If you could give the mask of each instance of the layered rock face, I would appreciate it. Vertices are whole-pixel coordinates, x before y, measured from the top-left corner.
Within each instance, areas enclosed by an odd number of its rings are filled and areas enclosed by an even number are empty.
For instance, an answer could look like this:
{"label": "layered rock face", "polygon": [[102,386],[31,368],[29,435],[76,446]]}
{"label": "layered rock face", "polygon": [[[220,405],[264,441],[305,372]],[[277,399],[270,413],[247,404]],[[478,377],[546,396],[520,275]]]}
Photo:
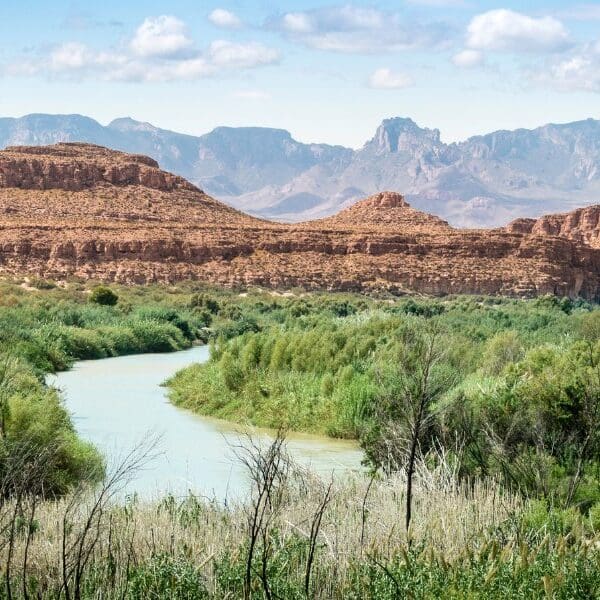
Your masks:
{"label": "layered rock face", "polygon": [[102,184],[109,184],[117,186],[138,185],[163,191],[171,191],[177,189],[196,190],[194,186],[182,178],[160,170],[158,163],[149,157],[115,152],[95,145],[71,143],[45,147],[9,147],[0,154],[0,188],[19,188],[35,190],[56,189],[78,191]]}
{"label": "layered rock face", "polygon": [[549,236],[559,236],[582,243],[594,248],[600,249],[600,204],[583,208],[567,213],[544,216],[538,219],[521,219],[514,221],[507,226],[507,231],[521,231],[535,235]]}
{"label": "layered rock face", "polygon": [[154,160],[83,144],[62,144],[39,148],[14,148],[0,153],[0,274],[31,274],[58,279],[71,276],[129,283],[166,282],[195,279],[231,286],[259,285],[264,287],[370,291],[384,289],[399,293],[417,292],[438,295],[452,293],[500,294],[529,297],[546,293],[600,299],[600,254],[591,216],[576,220],[584,234],[566,233],[567,216],[547,217],[549,232],[528,219],[497,230],[455,230],[439,218],[412,209],[400,194],[388,192],[377,194],[330,218],[291,225],[274,223],[250,217],[211,198],[185,180],[160,170]]}

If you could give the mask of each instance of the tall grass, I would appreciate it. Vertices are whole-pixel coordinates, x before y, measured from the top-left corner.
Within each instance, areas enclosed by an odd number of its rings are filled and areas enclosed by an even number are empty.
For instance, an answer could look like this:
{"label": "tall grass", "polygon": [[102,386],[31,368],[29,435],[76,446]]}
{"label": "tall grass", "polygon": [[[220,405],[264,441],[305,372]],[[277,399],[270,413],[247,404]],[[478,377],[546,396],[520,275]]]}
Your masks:
{"label": "tall grass", "polygon": [[[405,481],[401,473],[391,478],[370,480],[359,475],[335,479],[331,485],[296,467],[277,492],[282,500],[262,535],[257,538],[248,598],[265,598],[267,588],[274,598],[305,598],[307,561],[310,552],[311,524],[323,503],[324,494],[330,486],[330,496],[316,534],[308,597],[328,599],[363,598],[400,598],[468,597],[589,598],[600,583],[598,536],[581,522],[566,537],[546,535],[546,530],[523,530],[520,516],[526,504],[520,498],[504,492],[492,481],[459,482],[449,466],[441,462],[433,472],[420,463],[415,491],[416,512],[408,539],[402,524]],[[65,597],[66,589],[76,598],[74,574],[63,581],[63,562],[73,565],[71,553],[65,558],[65,549],[77,548],[87,522],[92,522],[84,548],[90,550],[77,593],[83,598],[241,598],[244,593],[244,574],[251,536],[249,520],[260,487],[256,482],[250,497],[231,501],[227,505],[192,495],[184,498],[167,497],[150,503],[133,499],[123,504],[108,502],[91,518],[100,493],[40,503],[31,519],[31,499],[21,504],[17,519],[17,532],[10,558],[13,596]],[[6,538],[15,515],[14,504],[6,503],[1,511],[3,538],[1,561],[5,576],[8,563]]]}

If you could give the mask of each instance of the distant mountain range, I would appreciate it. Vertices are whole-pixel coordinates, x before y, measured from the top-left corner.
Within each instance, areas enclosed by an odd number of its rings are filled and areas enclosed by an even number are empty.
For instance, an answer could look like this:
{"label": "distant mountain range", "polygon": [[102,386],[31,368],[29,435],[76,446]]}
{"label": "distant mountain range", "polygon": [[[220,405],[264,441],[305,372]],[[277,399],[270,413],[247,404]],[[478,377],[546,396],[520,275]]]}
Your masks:
{"label": "distant mountain range", "polygon": [[499,131],[451,144],[442,143],[439,130],[422,128],[409,118],[385,119],[370,140],[359,150],[323,144],[305,144],[295,141],[286,130],[252,127],[237,128],[221,127],[199,137],[175,133],[127,118],[117,119],[105,127],[84,115],[36,115],[0,119],[0,148],[12,145],[39,145],[67,141],[81,141],[151,156],[165,169],[191,180],[211,195],[253,215],[285,221],[298,221],[330,215],[366,196],[382,190],[400,191],[415,208],[441,216],[455,226],[484,227],[502,225],[517,217],[532,217],[600,202],[600,121],[591,119],[560,125],[551,124],[531,130]]}

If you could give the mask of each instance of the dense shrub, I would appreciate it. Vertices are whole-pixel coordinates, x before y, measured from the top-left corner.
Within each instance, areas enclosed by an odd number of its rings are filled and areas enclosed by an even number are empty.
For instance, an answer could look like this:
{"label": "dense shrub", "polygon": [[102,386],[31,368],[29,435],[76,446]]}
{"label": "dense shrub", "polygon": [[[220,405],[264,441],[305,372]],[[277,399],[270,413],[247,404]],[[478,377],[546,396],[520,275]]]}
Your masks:
{"label": "dense shrub", "polygon": [[[239,319],[218,325],[209,363],[183,371],[170,381],[173,401],[202,413],[274,428],[282,424],[297,430],[360,439],[368,459],[376,465],[402,443],[387,438],[400,435],[409,424],[397,373],[417,372],[421,365],[407,352],[413,340],[434,323],[443,331],[438,342],[441,358],[431,375],[439,372],[444,387],[420,440],[421,452],[442,443],[450,453],[461,440],[460,470],[464,476],[499,476],[509,485],[556,503],[574,503],[584,512],[600,499],[598,483],[600,409],[592,400],[600,395],[600,322],[599,311],[584,303],[550,298],[528,301],[476,298],[433,300],[403,299],[393,303],[314,297],[292,299],[269,312],[261,305],[262,324],[245,315],[242,304],[236,305]],[[234,314],[230,304],[226,314]]]}
{"label": "dense shrub", "polygon": [[97,286],[92,292],[90,296],[90,302],[101,305],[106,306],[115,306],[118,301],[118,296],[110,288],[103,286]]}
{"label": "dense shrub", "polygon": [[194,600],[208,597],[208,592],[200,569],[196,566],[184,555],[176,557],[166,554],[154,556],[134,567],[132,571],[126,596],[131,600],[146,600],[150,598],[169,598],[175,600]]}

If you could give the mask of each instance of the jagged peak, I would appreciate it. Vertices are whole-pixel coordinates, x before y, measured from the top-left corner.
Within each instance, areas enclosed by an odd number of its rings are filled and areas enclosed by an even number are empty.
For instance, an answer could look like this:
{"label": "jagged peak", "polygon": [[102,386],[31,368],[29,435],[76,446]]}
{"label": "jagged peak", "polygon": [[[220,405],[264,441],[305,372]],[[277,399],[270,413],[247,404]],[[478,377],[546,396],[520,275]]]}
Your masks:
{"label": "jagged peak", "polygon": [[354,205],[354,209],[359,206],[364,207],[368,206],[379,209],[394,208],[410,208],[410,204],[405,199],[403,195],[397,192],[389,191],[384,191],[368,197],[360,201]]}
{"label": "jagged peak", "polygon": [[412,119],[408,117],[391,117],[383,120],[379,127],[388,130],[392,130],[396,131],[400,130],[417,131],[425,131],[425,129],[418,126],[416,122]]}
{"label": "jagged peak", "polygon": [[398,117],[383,120],[377,129],[374,137],[365,144],[365,148],[372,147],[384,152],[396,152],[406,147],[406,141],[409,145],[418,144],[424,142],[428,144],[440,144],[440,131],[437,129],[422,128],[410,118]]}

